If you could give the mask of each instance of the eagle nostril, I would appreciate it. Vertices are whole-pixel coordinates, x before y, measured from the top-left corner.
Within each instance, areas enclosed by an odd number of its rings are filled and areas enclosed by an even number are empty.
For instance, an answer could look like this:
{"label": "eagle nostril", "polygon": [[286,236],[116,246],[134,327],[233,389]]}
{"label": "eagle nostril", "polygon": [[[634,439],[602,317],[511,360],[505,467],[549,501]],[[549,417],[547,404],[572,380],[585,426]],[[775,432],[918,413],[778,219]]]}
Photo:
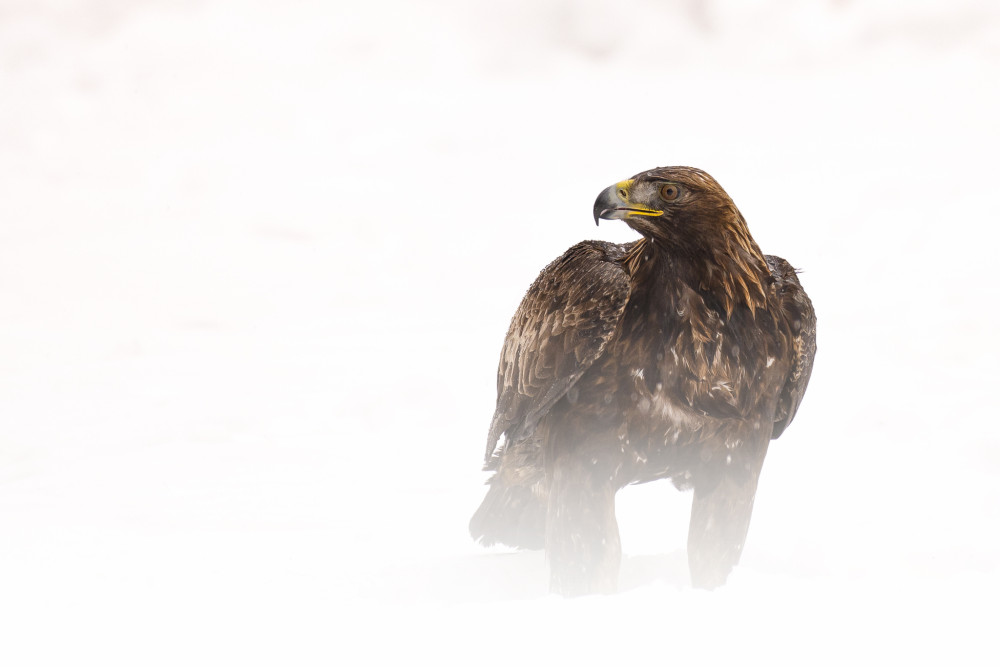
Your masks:
{"label": "eagle nostril", "polygon": [[627,200],[627,192],[624,188],[620,188],[617,193],[619,198],[623,200]]}

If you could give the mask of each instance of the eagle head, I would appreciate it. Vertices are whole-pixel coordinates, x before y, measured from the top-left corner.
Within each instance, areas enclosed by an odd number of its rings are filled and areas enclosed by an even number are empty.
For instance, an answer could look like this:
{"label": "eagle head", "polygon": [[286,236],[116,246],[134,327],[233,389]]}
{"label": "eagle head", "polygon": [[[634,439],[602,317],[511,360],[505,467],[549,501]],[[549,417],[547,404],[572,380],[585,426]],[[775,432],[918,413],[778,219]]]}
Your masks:
{"label": "eagle head", "polygon": [[[671,256],[686,263],[690,282],[701,289],[719,290],[728,315],[738,303],[745,303],[752,312],[766,303],[764,286],[770,275],[765,258],[751,235],[744,219],[731,198],[709,174],[692,167],[661,167],[643,172],[607,188],[598,196],[593,209],[595,223],[602,219],[620,219],[643,236],[647,245],[671,249]],[[659,253],[642,255],[655,258]]]}
{"label": "eagle head", "polygon": [[717,182],[707,172],[691,167],[661,167],[646,171],[606,188],[598,197],[593,208],[595,222],[599,224],[600,219],[620,219],[644,236],[683,245],[700,238],[707,240],[731,226],[746,227],[733,201]]}

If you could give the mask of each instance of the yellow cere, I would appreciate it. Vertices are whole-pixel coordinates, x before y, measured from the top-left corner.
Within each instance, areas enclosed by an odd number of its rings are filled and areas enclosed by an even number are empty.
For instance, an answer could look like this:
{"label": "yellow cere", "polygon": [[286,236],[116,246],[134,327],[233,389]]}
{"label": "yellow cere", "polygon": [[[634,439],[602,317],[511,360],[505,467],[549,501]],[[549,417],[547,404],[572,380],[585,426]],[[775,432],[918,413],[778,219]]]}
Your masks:
{"label": "yellow cere", "polygon": [[625,196],[624,200],[627,201],[627,198],[630,193],[631,186],[633,185],[635,179],[628,179],[615,184],[616,193],[620,194],[623,190],[625,192]]}
{"label": "yellow cere", "polygon": [[659,216],[663,214],[663,210],[657,210],[632,203],[629,199],[631,188],[634,183],[634,179],[628,179],[615,184],[615,188],[617,196],[632,209],[626,212],[626,216],[639,215],[646,215]]}

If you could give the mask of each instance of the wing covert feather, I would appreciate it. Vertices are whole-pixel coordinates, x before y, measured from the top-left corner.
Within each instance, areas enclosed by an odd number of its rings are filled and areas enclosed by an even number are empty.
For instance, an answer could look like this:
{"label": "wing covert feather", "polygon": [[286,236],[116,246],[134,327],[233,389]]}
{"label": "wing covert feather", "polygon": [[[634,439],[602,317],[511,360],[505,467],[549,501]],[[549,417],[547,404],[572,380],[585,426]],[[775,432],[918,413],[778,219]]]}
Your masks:
{"label": "wing covert feather", "polygon": [[789,325],[792,335],[791,343],[793,358],[789,375],[779,397],[772,434],[772,438],[778,438],[791,422],[805,393],[810,377],[816,350],[816,317],[811,301],[802,287],[792,266],[783,258],[767,255],[766,259],[778,286],[778,295],[781,311]]}
{"label": "wing covert feather", "polygon": [[604,242],[586,241],[574,246],[544,269],[528,290],[513,318],[502,349],[497,378],[497,402],[487,442],[486,461],[491,459],[500,435],[506,433],[508,442],[529,436],[539,421],[603,352],[616,330],[630,294],[630,281],[620,263],[624,247]]}

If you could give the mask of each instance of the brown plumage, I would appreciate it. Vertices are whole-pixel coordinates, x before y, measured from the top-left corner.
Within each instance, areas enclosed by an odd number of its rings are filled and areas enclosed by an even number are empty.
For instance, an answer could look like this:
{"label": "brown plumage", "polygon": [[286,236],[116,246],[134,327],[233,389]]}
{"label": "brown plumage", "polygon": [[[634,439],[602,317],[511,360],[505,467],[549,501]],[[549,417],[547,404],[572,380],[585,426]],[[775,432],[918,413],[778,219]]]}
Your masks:
{"label": "brown plumage", "polygon": [[770,439],[778,437],[792,420],[808,384],[815,348],[815,314],[791,266],[783,259],[762,254],[734,203],[713,178],[688,166],[651,169],[605,190],[594,205],[594,219],[622,219],[643,237],[624,246],[598,241],[580,242],[545,268],[529,289],[512,320],[501,355],[497,379],[498,399],[487,442],[486,469],[494,471],[486,497],[469,524],[472,535],[484,543],[546,549],[553,591],[568,594],[614,591],[616,587],[621,553],[614,508],[614,494],[626,484],[670,478],[678,488],[695,490],[687,546],[693,584],[708,589],[722,584],[739,559],[749,523],[758,478]]}

